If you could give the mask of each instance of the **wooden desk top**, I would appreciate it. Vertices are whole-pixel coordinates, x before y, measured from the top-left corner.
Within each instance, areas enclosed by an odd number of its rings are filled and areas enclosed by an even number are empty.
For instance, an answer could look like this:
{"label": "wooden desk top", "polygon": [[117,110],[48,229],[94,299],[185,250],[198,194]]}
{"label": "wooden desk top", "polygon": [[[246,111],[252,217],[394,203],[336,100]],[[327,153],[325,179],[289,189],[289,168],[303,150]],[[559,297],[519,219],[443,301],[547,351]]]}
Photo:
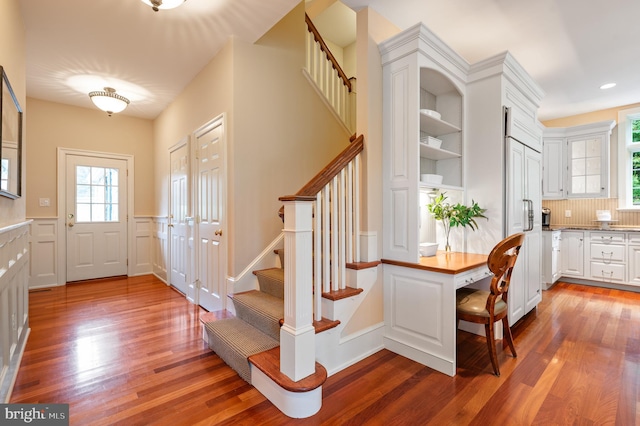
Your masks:
{"label": "wooden desk top", "polygon": [[457,252],[453,252],[447,253],[443,251],[438,251],[436,256],[428,257],[420,257],[419,263],[411,263],[386,259],[382,259],[382,263],[424,270],[448,274],[456,274],[480,267],[486,265],[488,257],[486,254],[481,254]]}

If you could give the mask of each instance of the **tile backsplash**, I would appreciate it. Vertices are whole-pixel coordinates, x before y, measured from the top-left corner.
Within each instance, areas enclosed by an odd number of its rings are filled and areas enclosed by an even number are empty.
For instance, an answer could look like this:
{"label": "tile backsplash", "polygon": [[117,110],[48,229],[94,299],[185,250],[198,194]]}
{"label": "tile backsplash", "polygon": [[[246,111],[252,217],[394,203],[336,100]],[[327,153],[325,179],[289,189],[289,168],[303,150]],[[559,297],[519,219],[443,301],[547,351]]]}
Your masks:
{"label": "tile backsplash", "polygon": [[[611,226],[636,226],[640,227],[640,212],[621,211],[617,211],[618,203],[618,198],[598,198],[596,199],[549,200],[542,200],[542,206],[551,209],[551,226],[598,226],[598,223],[594,222],[596,218],[596,210],[611,210],[612,220],[618,220]],[[571,217],[565,217],[565,211],[571,210]]]}

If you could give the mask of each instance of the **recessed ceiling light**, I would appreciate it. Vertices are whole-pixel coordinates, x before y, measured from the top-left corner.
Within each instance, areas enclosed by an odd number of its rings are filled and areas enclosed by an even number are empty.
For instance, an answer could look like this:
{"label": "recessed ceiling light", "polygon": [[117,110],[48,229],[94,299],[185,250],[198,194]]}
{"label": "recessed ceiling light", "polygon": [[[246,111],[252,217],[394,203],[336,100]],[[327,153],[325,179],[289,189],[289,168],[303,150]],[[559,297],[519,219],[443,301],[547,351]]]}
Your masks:
{"label": "recessed ceiling light", "polygon": [[600,86],[600,89],[607,89],[612,88],[616,86],[616,83],[607,83]]}

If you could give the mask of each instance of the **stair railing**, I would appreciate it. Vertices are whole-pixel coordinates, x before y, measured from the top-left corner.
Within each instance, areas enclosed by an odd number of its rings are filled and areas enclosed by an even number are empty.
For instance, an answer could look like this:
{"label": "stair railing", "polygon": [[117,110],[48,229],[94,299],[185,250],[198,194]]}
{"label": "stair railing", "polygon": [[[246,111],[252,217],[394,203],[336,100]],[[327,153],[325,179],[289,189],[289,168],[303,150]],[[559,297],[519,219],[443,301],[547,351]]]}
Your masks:
{"label": "stair railing", "polygon": [[355,106],[356,102],[353,81],[347,77],[309,17],[305,13],[305,19],[308,27],[306,57],[306,68],[307,72],[316,85],[318,89],[323,95],[350,132],[355,132]]}
{"label": "stair railing", "polygon": [[285,258],[284,323],[281,329],[281,372],[296,382],[313,373],[315,364],[315,344],[313,322],[322,320],[322,294],[343,290],[347,287],[346,272],[347,263],[358,261],[360,256],[360,248],[358,235],[360,211],[360,154],[364,147],[364,138],[361,134],[356,139],[295,195],[279,198],[284,204],[284,240]]}

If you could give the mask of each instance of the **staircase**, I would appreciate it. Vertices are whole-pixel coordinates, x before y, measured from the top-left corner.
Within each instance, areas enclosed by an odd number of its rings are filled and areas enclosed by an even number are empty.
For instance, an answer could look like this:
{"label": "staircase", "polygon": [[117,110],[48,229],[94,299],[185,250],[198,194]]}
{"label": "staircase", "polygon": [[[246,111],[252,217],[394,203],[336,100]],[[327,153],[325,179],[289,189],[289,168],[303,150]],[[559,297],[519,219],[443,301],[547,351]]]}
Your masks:
{"label": "staircase", "polygon": [[[235,307],[236,316],[217,320],[214,315],[206,314],[201,318],[203,322],[209,347],[213,350],[246,381],[251,384],[251,367],[248,359],[253,355],[270,350],[279,346],[280,338],[280,327],[283,322],[284,314],[284,249],[275,250],[280,258],[280,268],[272,268],[254,271],[259,283],[259,290],[255,290],[228,295]],[[336,326],[341,322],[326,320],[317,323],[317,333]]]}
{"label": "staircase", "polygon": [[359,346],[356,338],[341,343],[340,332],[330,332],[340,326],[342,317],[348,322],[357,310],[361,293],[375,283],[375,275],[364,284],[360,277],[376,269],[377,263],[366,264],[356,263],[359,256],[358,232],[359,226],[359,155],[363,149],[363,137],[352,138],[350,145],[294,195],[279,198],[284,204],[284,249],[276,249],[280,266],[252,271],[258,281],[255,289],[228,295],[235,309],[235,317],[227,312],[211,312],[202,316],[204,338],[212,349],[247,382],[253,385],[288,416],[297,418],[313,416],[322,405],[322,386],[327,376],[327,370],[315,360],[323,359],[334,368],[343,368],[364,354],[353,350]]}
{"label": "staircase", "polygon": [[[348,79],[307,15],[307,60],[305,74],[337,118],[353,136],[348,147],[295,194],[280,198],[284,205],[280,215],[284,221],[284,249],[275,250],[280,260],[280,267],[252,271],[258,281],[242,288],[256,287],[252,290],[228,295],[235,310],[235,316],[226,311],[211,312],[202,316],[203,338],[213,350],[246,381],[254,386],[285,414],[295,418],[309,417],[320,410],[322,403],[322,386],[327,376],[327,370],[319,361],[337,371],[382,348],[381,327],[369,327],[343,339],[341,320],[348,322],[357,311],[363,298],[360,294],[370,290],[376,281],[378,262],[360,263],[360,222],[360,154],[364,148],[364,137],[355,135],[355,79]],[[254,262],[265,259],[266,254],[258,257]]]}

